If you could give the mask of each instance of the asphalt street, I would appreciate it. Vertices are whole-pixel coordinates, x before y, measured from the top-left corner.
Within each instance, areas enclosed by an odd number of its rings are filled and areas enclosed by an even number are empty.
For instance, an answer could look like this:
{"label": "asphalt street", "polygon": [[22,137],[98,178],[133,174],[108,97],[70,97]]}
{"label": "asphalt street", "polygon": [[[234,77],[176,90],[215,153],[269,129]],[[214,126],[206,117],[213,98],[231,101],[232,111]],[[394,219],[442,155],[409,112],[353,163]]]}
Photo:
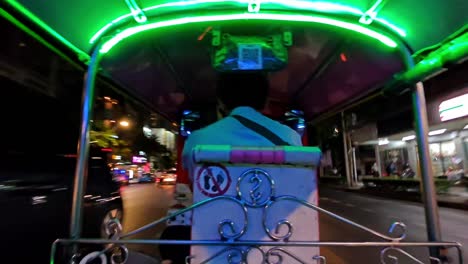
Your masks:
{"label": "asphalt street", "polygon": [[[418,242],[427,241],[426,227],[423,208],[421,204],[384,199],[329,189],[320,189],[319,206],[327,210],[386,235],[392,223],[396,221],[404,223],[407,229],[405,241]],[[155,184],[136,184],[121,188],[124,202],[124,231],[127,232],[149,223],[166,215],[168,208],[173,201],[175,186],[159,186]],[[369,233],[363,231],[349,224],[344,223],[325,215],[321,214],[320,219],[320,235],[321,241],[341,241],[358,242],[379,241],[383,240]],[[440,223],[444,241],[456,241],[468,246],[468,211],[445,208],[440,208]],[[327,258],[327,263],[379,263],[381,248],[322,248],[320,253]],[[425,263],[429,263],[427,248],[408,248],[407,252],[420,259]],[[132,237],[136,238],[158,238],[165,226],[160,226]],[[160,255],[156,246],[133,246],[131,249],[156,257]],[[388,253],[393,257],[398,257],[398,263],[416,263],[400,253],[394,251]],[[468,259],[468,253],[465,245],[463,258]],[[454,258],[456,251],[450,250],[449,257]],[[397,263],[392,259],[387,259],[387,263]],[[449,263],[459,263],[454,260]],[[396,234],[401,230],[395,230]]]}

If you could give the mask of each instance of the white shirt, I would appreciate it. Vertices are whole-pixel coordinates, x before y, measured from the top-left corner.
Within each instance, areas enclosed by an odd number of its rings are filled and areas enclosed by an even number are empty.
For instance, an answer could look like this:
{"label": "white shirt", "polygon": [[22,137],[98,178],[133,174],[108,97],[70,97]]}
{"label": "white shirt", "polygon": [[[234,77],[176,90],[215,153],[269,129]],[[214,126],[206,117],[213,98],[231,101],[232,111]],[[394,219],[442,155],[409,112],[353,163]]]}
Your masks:
{"label": "white shirt", "polygon": [[[240,147],[269,147],[275,145],[267,139],[243,125],[234,118],[228,116],[204,128],[193,132],[187,139],[184,146],[183,155],[183,167],[188,170],[190,179],[192,179],[191,171],[193,167],[191,155],[192,149],[197,145],[228,145]],[[239,115],[257,123],[265,127],[274,133],[286,142],[293,146],[302,146],[301,136],[298,133],[289,127],[267,117],[250,107],[236,107],[231,113],[231,115]]]}

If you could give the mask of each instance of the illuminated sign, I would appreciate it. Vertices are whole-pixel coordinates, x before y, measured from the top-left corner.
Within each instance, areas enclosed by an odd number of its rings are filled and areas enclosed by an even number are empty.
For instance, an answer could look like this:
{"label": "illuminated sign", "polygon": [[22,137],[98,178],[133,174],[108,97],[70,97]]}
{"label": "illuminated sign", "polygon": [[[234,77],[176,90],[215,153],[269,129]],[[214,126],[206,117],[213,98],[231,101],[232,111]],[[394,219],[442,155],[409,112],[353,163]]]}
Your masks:
{"label": "illuminated sign", "polygon": [[379,139],[378,144],[379,146],[380,144],[380,146],[389,144],[390,141],[386,138],[384,139]]}
{"label": "illuminated sign", "polygon": [[409,141],[414,139],[417,137],[414,135],[408,135],[410,136],[406,136],[402,138],[402,141]]}
{"label": "illuminated sign", "polygon": [[468,93],[463,95],[462,95],[442,102],[439,106],[439,113],[441,120],[442,121],[446,121],[466,116],[468,115]]}
{"label": "illuminated sign", "polygon": [[143,157],[135,156],[133,156],[132,161],[134,163],[145,163],[147,162],[147,158]]}
{"label": "illuminated sign", "polygon": [[437,130],[431,131],[427,134],[430,136],[439,135],[445,133],[447,129],[439,129]]}

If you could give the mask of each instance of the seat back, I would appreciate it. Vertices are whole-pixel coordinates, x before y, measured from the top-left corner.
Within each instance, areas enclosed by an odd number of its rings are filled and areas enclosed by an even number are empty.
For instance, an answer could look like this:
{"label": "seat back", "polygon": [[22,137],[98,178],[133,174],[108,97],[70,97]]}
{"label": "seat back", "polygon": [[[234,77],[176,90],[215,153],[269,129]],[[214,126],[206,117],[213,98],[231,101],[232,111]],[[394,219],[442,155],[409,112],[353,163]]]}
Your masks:
{"label": "seat back", "polygon": [[[247,240],[264,241],[319,241],[318,215],[316,211],[303,205],[300,201],[316,205],[318,197],[316,171],[321,155],[320,149],[313,147],[243,147],[201,145],[193,149],[192,157],[196,165],[193,172],[193,203],[201,205],[193,211],[191,240],[218,240],[243,241]],[[222,246],[191,246],[191,264],[204,263],[228,263],[227,258],[246,258],[249,263],[262,263],[263,256],[271,257],[280,252],[283,256],[283,263],[296,263],[286,253],[270,247],[253,248],[247,247],[235,248]],[[307,262],[319,253],[318,248],[288,247],[283,250]]]}

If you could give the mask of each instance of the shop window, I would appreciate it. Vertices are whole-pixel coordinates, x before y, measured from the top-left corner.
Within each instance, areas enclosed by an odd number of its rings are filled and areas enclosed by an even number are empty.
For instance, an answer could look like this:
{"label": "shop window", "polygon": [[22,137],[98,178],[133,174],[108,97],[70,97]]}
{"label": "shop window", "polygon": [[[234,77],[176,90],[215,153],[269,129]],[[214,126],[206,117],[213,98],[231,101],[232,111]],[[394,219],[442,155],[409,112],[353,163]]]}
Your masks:
{"label": "shop window", "polygon": [[458,170],[463,170],[462,158],[457,154],[456,150],[455,141],[444,141],[446,142],[432,143],[430,145],[430,153],[432,160],[432,167],[434,176],[439,177],[449,177],[454,174],[457,174]]}
{"label": "shop window", "polygon": [[406,148],[397,148],[395,149],[388,149],[380,152],[382,164],[382,174],[385,176],[400,176],[403,171],[408,163],[408,152]]}

